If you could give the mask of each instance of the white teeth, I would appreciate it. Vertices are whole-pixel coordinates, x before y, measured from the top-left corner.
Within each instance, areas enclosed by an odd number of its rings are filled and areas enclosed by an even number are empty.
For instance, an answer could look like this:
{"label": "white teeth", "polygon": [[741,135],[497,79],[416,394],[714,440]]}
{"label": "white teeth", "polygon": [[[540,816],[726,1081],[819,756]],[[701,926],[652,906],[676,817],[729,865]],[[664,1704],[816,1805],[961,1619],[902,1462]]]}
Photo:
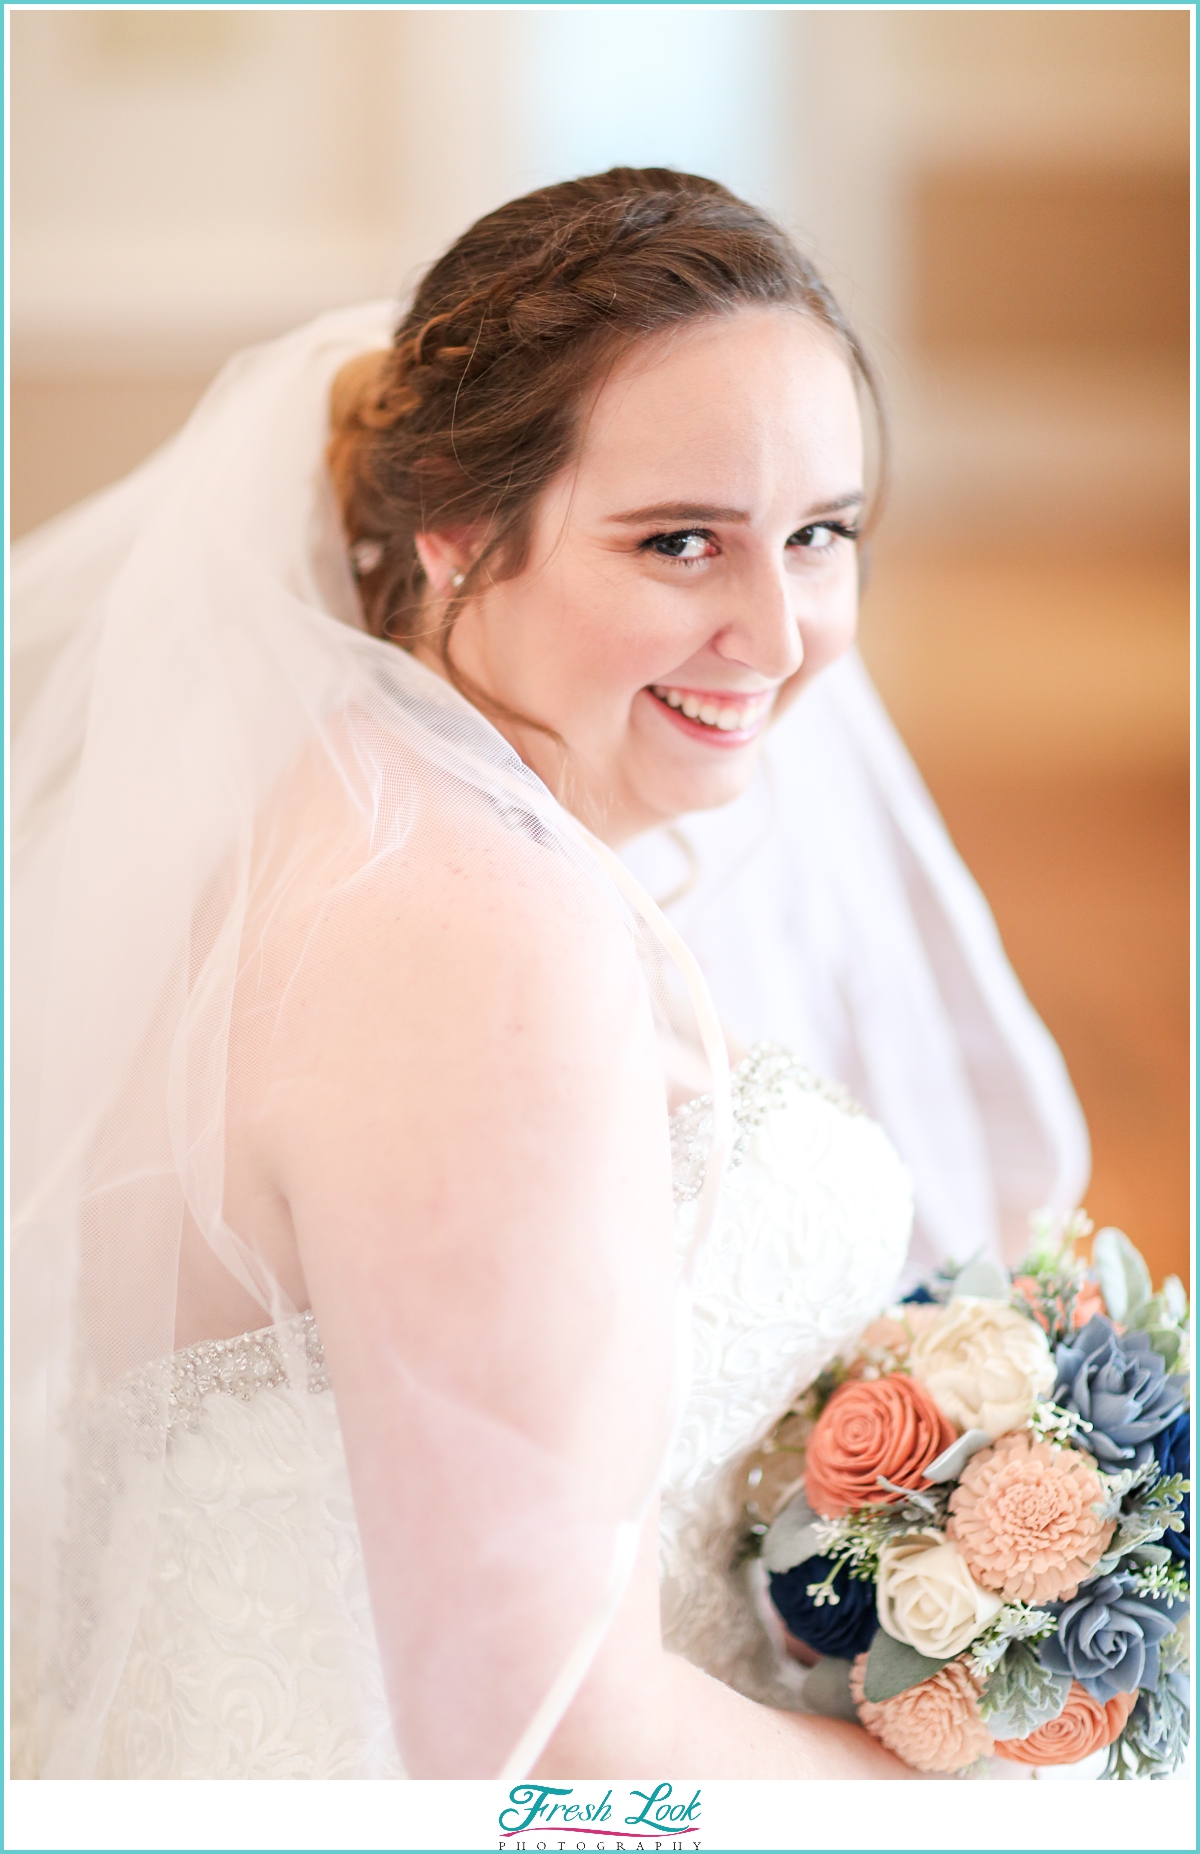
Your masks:
{"label": "white teeth", "polygon": [[672,708],[681,712],[688,718],[725,732],[748,730],[755,724],[761,711],[761,703],[752,702],[745,708],[721,706],[714,702],[664,686],[653,686],[653,693]]}

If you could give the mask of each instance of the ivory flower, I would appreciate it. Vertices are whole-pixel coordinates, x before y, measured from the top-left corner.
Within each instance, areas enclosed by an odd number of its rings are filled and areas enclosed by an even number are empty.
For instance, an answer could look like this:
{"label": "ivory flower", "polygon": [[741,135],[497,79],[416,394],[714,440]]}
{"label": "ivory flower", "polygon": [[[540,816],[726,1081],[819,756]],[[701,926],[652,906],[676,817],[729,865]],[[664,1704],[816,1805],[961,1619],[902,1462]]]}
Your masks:
{"label": "ivory flower", "polygon": [[941,1410],[964,1430],[980,1429],[995,1438],[1026,1423],[1039,1396],[1052,1390],[1057,1375],[1045,1334],[1035,1322],[1004,1303],[964,1298],[950,1303],[939,1322],[917,1338],[908,1357],[911,1374],[926,1387]]}
{"label": "ivory flower", "polygon": [[951,1496],[947,1535],[955,1540],[975,1579],[1008,1602],[1017,1599],[1037,1604],[1074,1596],[1081,1582],[1100,1558],[1115,1529],[1115,1521],[1098,1519],[1093,1508],[1104,1496],[1093,1458],[1081,1450],[1040,1442],[1027,1430],[1011,1434],[971,1458]]}
{"label": "ivory flower", "polygon": [[867,1657],[861,1654],[850,1669],[851,1690],[863,1727],[912,1768],[929,1773],[948,1773],[960,1770],[993,1751],[994,1743],[978,1710],[978,1688],[962,1661],[953,1661],[925,1681],[881,1703],[868,1702],[863,1695],[863,1680]]}
{"label": "ivory flower", "polygon": [[1123,1729],[1138,1698],[1136,1691],[1119,1695],[1104,1703],[1094,1698],[1077,1682],[1073,1682],[1062,1713],[1039,1727],[1025,1739],[997,1741],[994,1752],[1001,1757],[1034,1766],[1049,1766],[1079,1762],[1094,1752],[1111,1744]]}
{"label": "ivory flower", "polygon": [[933,1528],[907,1536],[884,1548],[880,1555],[876,1599],[880,1624],[889,1634],[930,1658],[947,1660],[961,1653],[1003,1607],[999,1598],[976,1584],[959,1549]]}

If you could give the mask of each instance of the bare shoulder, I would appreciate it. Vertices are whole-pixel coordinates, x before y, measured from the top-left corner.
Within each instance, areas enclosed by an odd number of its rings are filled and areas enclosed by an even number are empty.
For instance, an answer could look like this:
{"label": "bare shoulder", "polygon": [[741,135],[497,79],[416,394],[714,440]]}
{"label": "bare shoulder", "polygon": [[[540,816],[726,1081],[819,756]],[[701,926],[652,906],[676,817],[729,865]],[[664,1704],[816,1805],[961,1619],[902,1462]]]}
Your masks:
{"label": "bare shoulder", "polygon": [[618,899],[555,840],[530,828],[516,828],[484,801],[456,805],[451,817],[420,807],[395,843],[335,870],[315,856],[308,894],[295,883],[288,925],[273,919],[248,967],[261,973],[270,1054],[259,1070],[256,1153],[290,1202],[321,1159],[322,1176],[360,1195],[367,1168],[383,1190],[405,1188],[454,1164],[456,1152],[488,1153],[502,1166],[511,1151],[538,1144],[540,1167],[549,1149],[573,1153],[580,1175],[611,1157],[602,1129],[631,1152],[646,1139],[665,1147],[665,1094],[648,993],[627,918]]}
{"label": "bare shoulder", "polygon": [[[581,1421],[571,1311],[586,1304],[606,1332],[627,1334],[650,1358],[671,1268],[671,1196],[666,1094],[647,991],[629,927],[611,898],[554,845],[483,819],[468,834],[416,828],[325,896],[273,1028],[271,1065],[260,1123],[264,1159],[288,1214],[300,1263],[341,1395],[365,1368],[361,1361],[436,1349],[439,1365],[474,1400],[499,1398],[523,1432],[545,1436]],[[535,1306],[542,1326],[535,1363],[518,1351]]]}
{"label": "bare shoulder", "polygon": [[282,1036],[324,1034],[334,1021],[344,1048],[351,1026],[367,1038],[413,1039],[415,1046],[469,1044],[482,1056],[483,1033],[502,1017],[513,1037],[529,1037],[541,1026],[585,1037],[591,1026],[604,1039],[606,1015],[623,999],[630,1010],[642,986],[633,939],[618,902],[554,841],[508,825],[480,803],[463,818],[417,817],[402,840],[330,887],[315,908],[280,1026]]}

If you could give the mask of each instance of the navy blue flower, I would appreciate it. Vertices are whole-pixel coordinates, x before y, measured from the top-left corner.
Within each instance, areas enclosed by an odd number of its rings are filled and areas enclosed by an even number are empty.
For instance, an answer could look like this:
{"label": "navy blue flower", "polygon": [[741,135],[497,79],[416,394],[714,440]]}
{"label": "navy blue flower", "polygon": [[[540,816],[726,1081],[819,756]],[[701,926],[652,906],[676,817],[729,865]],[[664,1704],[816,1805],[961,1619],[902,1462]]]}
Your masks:
{"label": "navy blue flower", "polygon": [[836,1571],[831,1585],[839,1600],[834,1604],[827,1600],[820,1604],[808,1592],[808,1586],[822,1584],[830,1572],[832,1560],[817,1555],[786,1571],[770,1574],[770,1596],[790,1634],[821,1655],[850,1659],[868,1649],[878,1627],[873,1583],[850,1578],[845,1568]]}
{"label": "navy blue flower", "polygon": [[936,1297],[925,1285],[920,1284],[902,1298],[901,1304],[936,1304]]}
{"label": "navy blue flower", "polygon": [[1058,1617],[1056,1632],[1039,1645],[1039,1659],[1050,1672],[1072,1675],[1100,1703],[1138,1688],[1155,1689],[1159,1678],[1159,1643],[1189,1609],[1186,1601],[1134,1593],[1130,1573],[1119,1573],[1096,1579],[1069,1602],[1045,1605]]}
{"label": "navy blue flower", "polygon": [[1055,1355],[1058,1377],[1052,1400],[1060,1406],[1074,1411],[1092,1425],[1091,1431],[1080,1437],[1080,1444],[1095,1456],[1100,1466],[1110,1472],[1129,1466],[1138,1467],[1155,1458],[1154,1438],[1175,1421],[1183,1409],[1187,1378],[1166,1376],[1164,1363],[1145,1333],[1132,1331],[1119,1336],[1110,1320],[1097,1315],[1079,1332],[1057,1347]]}
{"label": "navy blue flower", "polygon": [[[1164,1475],[1181,1475],[1190,1478],[1190,1433],[1189,1414],[1186,1410],[1156,1439],[1155,1448],[1160,1468]],[[1188,1567],[1190,1579],[1190,1494],[1185,1494],[1179,1509],[1185,1523],[1183,1532],[1171,1531],[1164,1533],[1160,1543],[1168,1547]]]}

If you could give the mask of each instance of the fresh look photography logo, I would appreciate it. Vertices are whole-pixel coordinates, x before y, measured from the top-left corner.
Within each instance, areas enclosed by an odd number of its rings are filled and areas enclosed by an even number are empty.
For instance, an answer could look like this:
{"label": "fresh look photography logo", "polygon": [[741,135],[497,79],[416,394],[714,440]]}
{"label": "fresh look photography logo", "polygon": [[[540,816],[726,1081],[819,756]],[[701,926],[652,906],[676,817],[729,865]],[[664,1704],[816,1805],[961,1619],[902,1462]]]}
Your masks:
{"label": "fresh look photography logo", "polygon": [[513,1788],[499,1814],[500,1849],[537,1850],[610,1849],[612,1854],[699,1849],[701,1793],[698,1787],[679,1792],[666,1780],[645,1789],[591,1791],[576,1785],[525,1783]]}

